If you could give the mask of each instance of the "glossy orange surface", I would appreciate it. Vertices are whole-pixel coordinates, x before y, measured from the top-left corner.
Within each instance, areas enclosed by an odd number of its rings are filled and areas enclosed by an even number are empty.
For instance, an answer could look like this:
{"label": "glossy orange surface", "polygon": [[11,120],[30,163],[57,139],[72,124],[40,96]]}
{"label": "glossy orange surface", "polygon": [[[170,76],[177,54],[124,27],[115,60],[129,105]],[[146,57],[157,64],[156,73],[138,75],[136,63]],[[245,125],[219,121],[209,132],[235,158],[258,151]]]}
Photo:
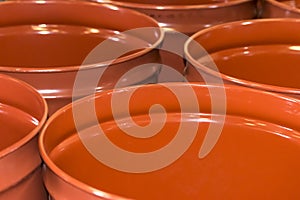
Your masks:
{"label": "glossy orange surface", "polygon": [[[176,0],[161,0],[163,1],[155,0],[148,1],[138,0],[91,0],[94,1],[104,3],[108,3],[119,6],[136,10],[140,12],[144,13],[158,21],[160,26],[166,30],[166,34],[164,40],[163,45],[174,50],[180,54],[180,56],[164,51],[160,51],[163,64],[174,69],[179,73],[183,74],[185,65],[184,65],[182,56],[183,54],[183,46],[186,39],[175,33],[178,32],[189,36],[202,29],[221,23],[232,21],[255,18],[257,14],[256,9],[256,1],[250,0],[231,0],[227,1],[219,0],[186,0],[182,1]],[[159,77],[159,82],[177,82],[182,81],[182,77],[178,77],[175,73],[171,73],[163,68]]]}
{"label": "glossy orange surface", "polygon": [[[282,45],[259,45],[248,47],[243,47],[223,50],[210,54],[221,72],[227,75],[232,76],[237,78],[270,85],[293,88],[298,89],[300,86],[299,77],[297,73],[298,69],[298,64],[300,60],[300,49],[297,49],[297,46],[286,45]],[[236,65],[237,62],[240,65]]]}
{"label": "glossy orange surface", "polygon": [[41,95],[31,86],[26,83],[2,74],[0,76],[0,125],[0,142],[0,199],[37,199],[46,199],[46,193],[41,180],[40,167],[42,160],[41,160],[37,146],[37,136],[40,130],[46,121],[48,109],[45,101]]}
{"label": "glossy orange surface", "polygon": [[12,186],[10,189],[0,193],[0,199],[3,200],[8,200],[12,199],[17,200],[21,200],[26,198],[34,200],[46,200],[48,199],[46,191],[43,184],[42,174],[42,170],[40,166],[39,167],[26,177],[17,184]]}
{"label": "glossy orange surface", "polygon": [[[212,115],[212,101],[210,97],[208,87],[220,90],[222,86],[208,86],[196,84],[175,83],[163,85],[150,85],[137,88],[133,87],[98,93],[94,98],[90,97],[79,100],[74,106],[68,105],[50,117],[39,138],[40,150],[46,165],[44,180],[50,195],[55,199],[63,198],[80,199],[122,199],[126,198],[141,199],[281,199],[288,197],[294,199],[299,198],[298,186],[300,161],[296,158],[300,157],[299,122],[300,101],[273,94],[231,85],[227,85],[224,89],[226,93],[226,116],[220,138],[210,153],[205,158],[199,158],[198,154],[209,126],[222,122],[212,118],[223,115],[219,106]],[[181,157],[171,164],[161,169],[145,173],[126,173],[108,166],[93,157],[83,144],[77,131],[84,131],[84,138],[91,142],[98,139],[95,127],[100,126],[111,142],[124,150],[137,153],[151,152],[162,148],[169,143],[173,141],[180,126],[198,126],[196,136],[191,144]],[[113,94],[122,96],[133,91],[129,102],[130,118],[142,127],[150,123],[161,123],[161,112],[152,113],[152,117],[148,114],[150,107],[155,104],[159,104],[163,106],[166,112],[166,122],[161,130],[151,137],[141,138],[135,138],[126,134],[123,130],[130,130],[134,125],[128,118],[124,117],[123,108],[116,115],[122,123],[118,127],[112,115],[111,99]],[[182,108],[179,103],[178,94],[191,98],[187,91],[191,86],[195,92],[199,108],[191,107],[188,111],[180,112]],[[79,109],[82,120],[75,126],[73,109]],[[93,121],[92,115],[89,111],[90,105],[95,105],[97,121]],[[176,88],[176,95],[167,88]],[[219,93],[215,96],[220,100],[223,96]],[[142,137],[145,132],[137,133]],[[187,136],[192,133],[186,132]]]}
{"label": "glossy orange surface", "polygon": [[[21,64],[24,69],[29,68],[37,68],[41,70],[45,68],[49,70],[49,68],[58,68],[55,70],[60,71],[60,68],[73,66],[80,65],[84,60],[88,52],[92,50],[102,41],[115,34],[112,30],[100,29],[93,29],[89,27],[70,25],[63,25],[41,24],[37,25],[32,24],[22,25],[10,27],[2,27],[0,30],[0,41],[4,48],[3,55],[0,59],[1,66],[15,67]],[[96,62],[102,62],[107,61],[100,58]]]}
{"label": "glossy orange surface", "polygon": [[262,1],[261,6],[261,12],[260,17],[265,18],[298,18],[300,17],[300,13],[299,6],[300,8],[300,3],[298,0],[292,1],[294,0],[265,0],[267,1]]}
{"label": "glossy orange surface", "polygon": [[256,15],[256,6],[255,1],[249,0],[232,0],[228,1],[208,0],[204,0],[198,1],[194,0],[176,1],[169,0],[159,1],[124,0],[95,0],[98,2],[110,3],[116,5],[137,10],[150,16],[157,20],[161,26],[169,30],[173,30],[188,34],[192,34],[199,30],[209,27],[216,24],[243,19],[253,19]]}
{"label": "glossy orange surface", "polygon": [[[6,126],[2,126],[1,129],[0,142],[1,140],[0,147],[0,151],[1,151],[7,148],[24,137],[35,128],[38,124],[38,120],[23,111],[7,105],[4,105],[0,104],[1,111],[0,116],[0,121]],[[17,126],[15,125],[18,124]]]}
{"label": "glossy orange surface", "polygon": [[[104,89],[113,88],[124,73],[137,66],[147,63],[160,63],[159,51],[155,49],[162,41],[164,34],[159,28],[158,23],[151,18],[135,11],[114,6],[83,1],[63,1],[12,1],[2,2],[0,8],[0,46],[3,51],[0,60],[0,71],[4,73],[25,81],[34,86],[47,99],[50,115],[62,106],[71,102],[72,90],[77,71],[83,69],[88,73],[94,74],[99,68],[107,66],[107,63],[112,61],[99,83],[98,89]],[[156,82],[160,67],[156,65],[145,67],[144,72],[136,72],[131,76],[122,79],[124,86],[136,84]],[[104,40],[108,40],[115,49],[135,48],[137,51],[132,51],[118,58],[110,57],[102,51],[90,60],[85,60],[89,53]],[[143,27],[157,27],[145,34],[126,35],[125,31]],[[83,96],[90,93],[83,90]]]}
{"label": "glossy orange surface", "polygon": [[[187,78],[191,81],[203,81],[203,77],[201,77],[200,73],[213,77],[220,77],[227,83],[238,84],[263,90],[277,92],[299,97],[300,91],[300,86],[298,76],[298,66],[300,49],[299,46],[300,39],[297,34],[291,34],[300,31],[299,27],[300,21],[297,19],[266,19],[232,22],[201,31],[192,36],[190,40],[185,45],[185,53],[189,63]],[[201,52],[194,46],[193,41],[202,46],[216,65],[217,69],[213,69],[202,61]]]}

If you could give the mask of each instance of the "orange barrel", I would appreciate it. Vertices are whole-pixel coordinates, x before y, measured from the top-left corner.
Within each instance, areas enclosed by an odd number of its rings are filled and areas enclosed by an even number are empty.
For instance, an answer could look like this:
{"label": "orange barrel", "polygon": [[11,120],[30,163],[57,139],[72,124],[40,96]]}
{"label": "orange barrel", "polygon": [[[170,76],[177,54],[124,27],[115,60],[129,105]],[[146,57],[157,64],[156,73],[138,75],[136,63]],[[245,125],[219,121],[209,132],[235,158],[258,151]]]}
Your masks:
{"label": "orange barrel", "polygon": [[300,5],[300,1],[298,0],[263,0],[265,1],[260,0],[258,5],[259,5],[260,14],[259,15],[260,18],[299,18],[300,16],[300,11],[299,9]]}
{"label": "orange barrel", "polygon": [[[54,113],[57,109],[71,102],[74,83],[78,70],[91,76],[101,70],[106,70],[96,87],[88,89],[90,90],[102,90],[115,87],[117,81],[121,82],[120,87],[137,84],[156,83],[160,68],[160,56],[157,48],[163,40],[164,34],[156,21],[145,15],[135,11],[110,5],[101,5],[97,3],[81,1],[9,1],[0,3],[0,45],[1,49],[0,72],[28,82],[38,90],[48,102],[50,116]],[[149,31],[130,35],[124,32],[149,27]],[[108,53],[129,49],[125,54],[115,57]],[[153,63],[124,76],[123,75],[137,66]],[[81,94],[74,98],[79,98],[91,93],[86,88],[82,88]],[[108,48],[97,49],[104,41],[109,44]]]}
{"label": "orange barrel", "polygon": [[281,19],[266,19],[248,20],[228,23],[216,26],[199,32],[193,35],[185,45],[185,56],[188,62],[186,78],[190,81],[203,81],[209,83],[223,82],[229,84],[235,84],[267,91],[294,96],[299,98],[300,90],[300,85],[298,73],[299,69],[298,63],[300,62],[300,36],[297,34],[300,30],[300,19],[293,19],[283,18]]}
{"label": "orange barrel", "polygon": [[183,77],[177,74],[184,74],[185,65],[183,57],[183,47],[187,38],[198,31],[221,23],[246,19],[254,19],[257,15],[256,0],[230,0],[226,1],[220,0],[184,0],[133,0],[91,0],[102,3],[108,3],[126,8],[133,9],[146,14],[150,16],[159,22],[160,26],[166,30],[166,34],[164,40],[162,48],[160,50],[162,61],[165,66],[163,67],[159,77],[159,82],[184,81]]}
{"label": "orange barrel", "polygon": [[63,107],[49,118],[39,138],[40,151],[45,163],[44,183],[53,199],[139,199],[143,200],[152,199],[231,199],[235,200],[246,199],[283,199],[287,197],[294,199],[300,198],[299,186],[300,128],[300,100],[235,85],[206,85],[183,83],[166,83],[131,87],[100,92]]}
{"label": "orange barrel", "polygon": [[37,200],[47,200],[47,195],[43,184],[41,168],[42,159],[40,157],[37,139],[38,139],[38,135],[46,120],[48,110],[46,102],[36,89],[24,82],[2,74],[0,74],[0,160],[0,200],[7,200],[11,199],[18,200],[28,199]]}

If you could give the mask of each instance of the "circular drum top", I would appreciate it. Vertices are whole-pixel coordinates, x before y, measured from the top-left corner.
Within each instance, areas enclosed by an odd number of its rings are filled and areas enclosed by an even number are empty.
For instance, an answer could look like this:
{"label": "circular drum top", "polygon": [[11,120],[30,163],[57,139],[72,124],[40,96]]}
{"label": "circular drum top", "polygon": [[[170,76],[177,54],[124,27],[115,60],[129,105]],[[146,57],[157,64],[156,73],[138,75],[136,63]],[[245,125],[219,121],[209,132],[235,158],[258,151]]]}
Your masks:
{"label": "circular drum top", "polygon": [[[117,63],[132,59],[143,55],[157,47],[162,41],[164,34],[155,20],[143,14],[129,9],[116,7],[117,6],[81,1],[49,1],[9,1],[1,3],[0,12],[0,46],[3,50],[0,62],[0,70],[11,72],[46,72],[78,70],[87,55],[98,45],[105,40],[110,40],[113,46],[119,45],[119,48],[125,48],[129,45],[135,45],[141,48],[139,50],[129,53],[113,61]],[[100,56],[91,63],[85,63],[85,68],[105,65],[104,63],[111,62],[112,58]],[[138,33],[135,35],[127,35],[121,32],[145,27],[154,28],[146,34]]]}
{"label": "circular drum top", "polygon": [[[299,66],[298,67],[300,52],[300,38],[298,34],[299,30],[300,20],[296,19],[282,18],[284,19],[266,19],[246,20],[221,24],[195,33],[185,44],[185,55],[188,61],[197,69],[208,74],[221,78],[226,81],[250,87],[258,88],[263,90],[272,91],[289,94],[300,94],[300,85],[298,76]],[[208,52],[209,57],[204,58],[200,51],[198,44]],[[215,69],[206,64],[207,58],[213,60],[216,65]]]}
{"label": "circular drum top", "polygon": [[[126,198],[137,199],[219,199],[223,198],[230,199],[261,198],[268,197],[281,199],[287,196],[298,198],[300,194],[297,189],[300,175],[299,171],[300,163],[296,160],[300,156],[299,123],[300,104],[298,100],[247,88],[235,86],[212,86],[193,84],[177,83],[165,84],[134,87],[105,91],[78,101],[74,104],[66,106],[50,117],[40,136],[39,142],[41,154],[47,166],[45,183],[47,187],[51,189],[50,195],[54,198],[81,198],[110,199]],[[216,127],[221,124],[222,128],[219,137],[210,152],[204,156],[199,153],[207,143],[206,137],[211,139],[218,135]],[[221,98],[225,103],[225,111],[222,107]],[[222,91],[226,94],[225,100]],[[219,100],[214,102],[213,97]],[[215,96],[210,96],[215,91]],[[128,93],[130,98],[126,100]],[[114,104],[115,99],[118,103]]]}

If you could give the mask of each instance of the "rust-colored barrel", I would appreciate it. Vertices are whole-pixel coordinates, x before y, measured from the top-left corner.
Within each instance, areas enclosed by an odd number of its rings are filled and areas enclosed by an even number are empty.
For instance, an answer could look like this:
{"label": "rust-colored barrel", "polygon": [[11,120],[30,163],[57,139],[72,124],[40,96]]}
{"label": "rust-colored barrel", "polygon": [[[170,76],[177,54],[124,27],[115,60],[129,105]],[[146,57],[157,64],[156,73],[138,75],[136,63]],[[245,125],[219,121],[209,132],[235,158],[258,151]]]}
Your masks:
{"label": "rust-colored barrel", "polygon": [[300,5],[300,1],[298,0],[266,0],[264,1],[260,0],[258,5],[259,5],[260,14],[259,15],[260,18],[299,18],[300,16],[300,9],[299,11]]}
{"label": "rust-colored barrel", "polygon": [[[160,68],[160,56],[157,48],[163,40],[164,32],[160,30],[157,22],[150,17],[132,10],[109,5],[83,1],[72,1],[64,0],[53,1],[9,1],[0,3],[0,45],[1,49],[0,72],[4,73],[25,81],[34,86],[47,100],[49,107],[49,115],[53,114],[57,109],[71,102],[74,83],[79,70],[91,76],[101,70],[105,70],[98,84],[91,90],[101,90],[115,87],[117,82],[121,81],[123,86],[150,83],[156,83]],[[127,48],[133,50],[117,57],[105,55],[111,52]],[[141,28],[149,28],[149,32],[137,33],[131,36],[123,32]],[[124,74],[137,66],[150,63],[155,64],[145,66],[142,70],[132,72],[127,76],[123,77]],[[110,43],[110,47],[98,51],[94,50],[105,41]],[[83,89],[82,94],[77,99],[90,93]],[[89,56],[92,52],[96,53],[92,58]]]}
{"label": "rust-colored barrel", "polygon": [[41,168],[42,160],[39,153],[37,138],[40,131],[46,121],[48,108],[46,102],[36,89],[24,82],[2,74],[0,74],[0,160],[0,200],[6,200],[10,199],[19,200],[27,199],[40,200],[47,200],[47,195],[43,184]]}
{"label": "rust-colored barrel", "polygon": [[246,20],[237,22],[233,22],[220,25],[201,31],[193,35],[185,45],[185,56],[188,62],[188,68],[186,76],[189,81],[204,81],[208,83],[221,82],[229,84],[236,84],[261,90],[283,94],[299,98],[300,90],[300,85],[298,73],[299,68],[298,64],[300,61],[300,48],[299,44],[300,40],[298,33],[300,30],[299,26],[300,20],[295,18],[285,18],[277,19],[268,19]]}
{"label": "rust-colored barrel", "polygon": [[93,1],[103,3],[110,3],[110,4],[127,8],[133,9],[152,17],[159,22],[160,26],[166,30],[163,45],[160,52],[163,64],[166,66],[162,68],[159,78],[159,82],[169,82],[184,81],[184,78],[178,74],[184,74],[185,66],[183,56],[183,46],[188,37],[200,30],[219,24],[227,22],[248,19],[252,19],[257,17],[257,9],[255,0],[230,0],[228,1],[218,0],[147,0],[91,0]]}
{"label": "rust-colored barrel", "polygon": [[44,180],[46,186],[53,199],[140,199],[144,200],[151,199],[231,199],[235,200],[246,199],[283,199],[287,196],[292,199],[300,198],[299,185],[300,150],[299,129],[300,100],[235,85],[206,85],[183,83],[166,83],[131,87],[98,93],[94,96],[87,97],[61,109],[49,118],[39,138],[40,151],[46,165]]}

